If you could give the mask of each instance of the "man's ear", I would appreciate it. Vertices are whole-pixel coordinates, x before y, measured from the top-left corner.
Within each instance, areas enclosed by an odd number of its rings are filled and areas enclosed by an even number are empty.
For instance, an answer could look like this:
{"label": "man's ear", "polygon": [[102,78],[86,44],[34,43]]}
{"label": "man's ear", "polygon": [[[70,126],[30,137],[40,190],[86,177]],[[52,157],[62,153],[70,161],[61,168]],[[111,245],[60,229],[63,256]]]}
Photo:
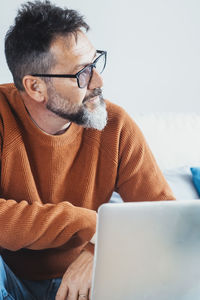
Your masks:
{"label": "man's ear", "polygon": [[34,100],[38,102],[42,102],[45,101],[46,97],[47,90],[45,82],[42,80],[40,78],[29,75],[25,75],[23,79],[23,85],[27,94]]}

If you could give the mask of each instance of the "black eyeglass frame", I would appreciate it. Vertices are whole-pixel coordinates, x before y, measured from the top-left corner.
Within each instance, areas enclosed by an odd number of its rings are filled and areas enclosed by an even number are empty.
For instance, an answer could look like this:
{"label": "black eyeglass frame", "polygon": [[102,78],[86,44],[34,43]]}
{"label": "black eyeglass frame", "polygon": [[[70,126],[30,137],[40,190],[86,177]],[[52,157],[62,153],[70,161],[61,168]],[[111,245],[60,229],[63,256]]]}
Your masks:
{"label": "black eyeglass frame", "polygon": [[[89,64],[82,69],[78,72],[75,74],[36,74],[38,73],[31,74],[31,76],[38,77],[47,77],[64,78],[75,78],[77,79],[77,83],[79,88],[85,88],[89,84],[92,77],[93,72],[93,68],[96,68],[96,64],[100,58],[104,55],[105,56],[105,60],[103,68],[101,72],[101,74],[104,70],[106,65],[107,57],[107,51],[99,50],[98,50],[95,52],[101,54],[95,59],[93,63]],[[88,82],[85,86],[80,86],[79,77],[82,72],[85,72],[83,71],[87,68],[90,67],[91,69],[91,73],[90,78]]]}

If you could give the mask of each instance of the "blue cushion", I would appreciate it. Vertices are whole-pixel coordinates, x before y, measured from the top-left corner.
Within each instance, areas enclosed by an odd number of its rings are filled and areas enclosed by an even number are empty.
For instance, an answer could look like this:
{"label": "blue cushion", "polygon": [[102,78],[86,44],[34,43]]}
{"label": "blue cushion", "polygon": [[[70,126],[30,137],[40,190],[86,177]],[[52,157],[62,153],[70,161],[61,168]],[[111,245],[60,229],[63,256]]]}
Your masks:
{"label": "blue cushion", "polygon": [[193,182],[200,197],[200,167],[193,167],[191,168],[190,168],[192,175]]}

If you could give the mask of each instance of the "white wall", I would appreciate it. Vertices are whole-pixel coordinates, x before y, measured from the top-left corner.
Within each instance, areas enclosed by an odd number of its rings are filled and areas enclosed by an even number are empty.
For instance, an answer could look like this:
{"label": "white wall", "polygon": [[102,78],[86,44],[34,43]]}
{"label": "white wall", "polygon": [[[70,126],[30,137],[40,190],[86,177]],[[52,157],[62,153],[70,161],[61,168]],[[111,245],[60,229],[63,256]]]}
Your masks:
{"label": "white wall", "polygon": [[[137,112],[156,111],[164,112],[171,111],[177,112],[200,111],[200,20],[200,0],[125,0],[121,1],[111,0],[96,1],[92,0],[54,0],[53,2],[59,5],[77,9],[86,16],[86,20],[90,25],[92,30],[89,35],[97,49],[104,49],[108,51],[108,61],[107,68],[104,74],[104,96],[124,107],[131,115]],[[13,80],[7,68],[4,56],[4,34],[13,20],[20,3],[25,3],[20,0],[6,0],[1,8],[0,15],[0,83],[7,82]]]}

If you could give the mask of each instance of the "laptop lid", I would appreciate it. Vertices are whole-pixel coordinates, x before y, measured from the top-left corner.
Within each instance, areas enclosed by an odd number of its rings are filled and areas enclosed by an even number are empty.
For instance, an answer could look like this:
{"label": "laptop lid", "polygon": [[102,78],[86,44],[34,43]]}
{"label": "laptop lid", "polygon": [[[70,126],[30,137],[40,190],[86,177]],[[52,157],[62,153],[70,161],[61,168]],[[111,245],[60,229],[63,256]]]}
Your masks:
{"label": "laptop lid", "polygon": [[95,249],[92,288],[92,300],[178,300],[195,300],[200,299],[200,202],[197,200],[189,201],[167,201],[117,204],[105,204],[100,207],[98,215],[97,234],[97,241]]}

